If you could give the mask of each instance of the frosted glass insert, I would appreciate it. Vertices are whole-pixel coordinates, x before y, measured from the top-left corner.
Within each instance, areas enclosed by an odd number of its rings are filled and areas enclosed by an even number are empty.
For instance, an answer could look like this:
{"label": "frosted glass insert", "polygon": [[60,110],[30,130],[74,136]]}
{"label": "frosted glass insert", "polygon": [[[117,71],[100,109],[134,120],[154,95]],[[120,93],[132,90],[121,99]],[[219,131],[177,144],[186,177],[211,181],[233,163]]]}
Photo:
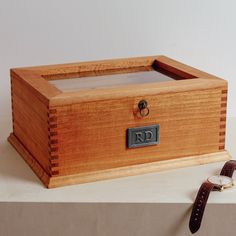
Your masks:
{"label": "frosted glass insert", "polygon": [[55,86],[59,89],[63,91],[67,91],[87,89],[103,88],[110,87],[114,87],[133,84],[155,83],[158,82],[171,81],[176,80],[168,76],[155,70],[152,70],[148,71],[143,71],[117,74],[101,75],[72,78],[63,79],[49,80],[49,83],[53,84]]}

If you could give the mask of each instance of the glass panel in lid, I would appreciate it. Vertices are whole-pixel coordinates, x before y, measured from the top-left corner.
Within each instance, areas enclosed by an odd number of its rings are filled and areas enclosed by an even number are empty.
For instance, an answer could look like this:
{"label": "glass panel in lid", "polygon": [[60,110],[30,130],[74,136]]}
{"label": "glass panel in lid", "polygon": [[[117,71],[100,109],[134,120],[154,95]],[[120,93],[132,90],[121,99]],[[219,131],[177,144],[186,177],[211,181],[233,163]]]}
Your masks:
{"label": "glass panel in lid", "polygon": [[[155,70],[146,68],[141,70],[137,71],[133,68],[132,70],[107,71],[87,72],[70,75],[53,76],[46,78],[49,82],[51,84],[55,86],[59,89],[64,92],[69,91],[76,91],[84,89],[91,89],[113,87],[117,87],[126,85],[137,84],[155,83],[160,82],[170,81],[184,79],[184,78],[177,76],[168,72]],[[138,68],[135,69],[138,70]]]}

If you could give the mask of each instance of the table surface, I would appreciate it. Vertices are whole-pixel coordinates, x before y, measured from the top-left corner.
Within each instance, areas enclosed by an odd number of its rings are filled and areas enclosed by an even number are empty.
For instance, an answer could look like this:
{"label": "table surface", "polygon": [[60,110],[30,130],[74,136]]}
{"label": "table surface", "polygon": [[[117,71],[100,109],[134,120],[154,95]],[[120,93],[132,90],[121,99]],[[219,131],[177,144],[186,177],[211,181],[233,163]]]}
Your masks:
{"label": "table surface", "polygon": [[[196,195],[198,189],[202,182],[212,175],[219,173],[224,163],[222,162],[173,170],[147,174],[97,182],[64,187],[53,189],[46,189],[40,181],[11,145],[6,140],[11,130],[11,125],[10,118],[3,115],[0,121],[0,128],[1,132],[0,141],[0,202],[72,202],[76,203],[83,202],[113,202],[144,203],[192,203]],[[227,128],[226,147],[234,160],[236,157],[236,145],[233,143],[236,138],[236,118],[228,118],[227,123]],[[220,192],[212,192],[208,203],[236,203],[236,187]]]}

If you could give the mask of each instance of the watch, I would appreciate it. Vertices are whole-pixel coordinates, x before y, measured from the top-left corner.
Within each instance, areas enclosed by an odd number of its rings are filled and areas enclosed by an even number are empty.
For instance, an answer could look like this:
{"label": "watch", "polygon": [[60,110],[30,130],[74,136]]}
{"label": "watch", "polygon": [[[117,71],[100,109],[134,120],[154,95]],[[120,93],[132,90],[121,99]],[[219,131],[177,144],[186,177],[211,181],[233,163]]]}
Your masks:
{"label": "watch", "polygon": [[202,184],[197,194],[195,201],[193,205],[192,212],[190,217],[189,226],[190,231],[193,233],[197,232],[201,225],[202,220],[205,208],[209,195],[212,190],[221,191],[225,190],[224,189],[232,187],[234,185],[232,177],[233,173],[236,168],[236,161],[232,160],[225,163],[221,171],[220,175],[215,175],[210,177],[204,182]]}

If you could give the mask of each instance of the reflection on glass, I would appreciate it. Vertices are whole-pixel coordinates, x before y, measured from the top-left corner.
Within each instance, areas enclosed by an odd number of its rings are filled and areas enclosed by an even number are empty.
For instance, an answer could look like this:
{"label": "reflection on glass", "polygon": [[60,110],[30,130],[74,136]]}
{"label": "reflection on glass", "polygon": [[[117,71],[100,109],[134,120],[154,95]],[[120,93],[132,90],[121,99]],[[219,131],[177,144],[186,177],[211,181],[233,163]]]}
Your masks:
{"label": "reflection on glass", "polygon": [[172,81],[176,79],[184,79],[182,78],[177,78],[155,70],[149,70],[147,71],[130,72],[122,73],[102,74],[98,74],[90,76],[86,75],[87,76],[78,76],[74,78],[70,78],[62,79],[64,78],[56,79],[49,79],[49,83],[55,86],[59,89],[63,91],[67,91],[87,89],[103,88],[110,87],[114,87],[133,84],[155,83],[157,82]]}

